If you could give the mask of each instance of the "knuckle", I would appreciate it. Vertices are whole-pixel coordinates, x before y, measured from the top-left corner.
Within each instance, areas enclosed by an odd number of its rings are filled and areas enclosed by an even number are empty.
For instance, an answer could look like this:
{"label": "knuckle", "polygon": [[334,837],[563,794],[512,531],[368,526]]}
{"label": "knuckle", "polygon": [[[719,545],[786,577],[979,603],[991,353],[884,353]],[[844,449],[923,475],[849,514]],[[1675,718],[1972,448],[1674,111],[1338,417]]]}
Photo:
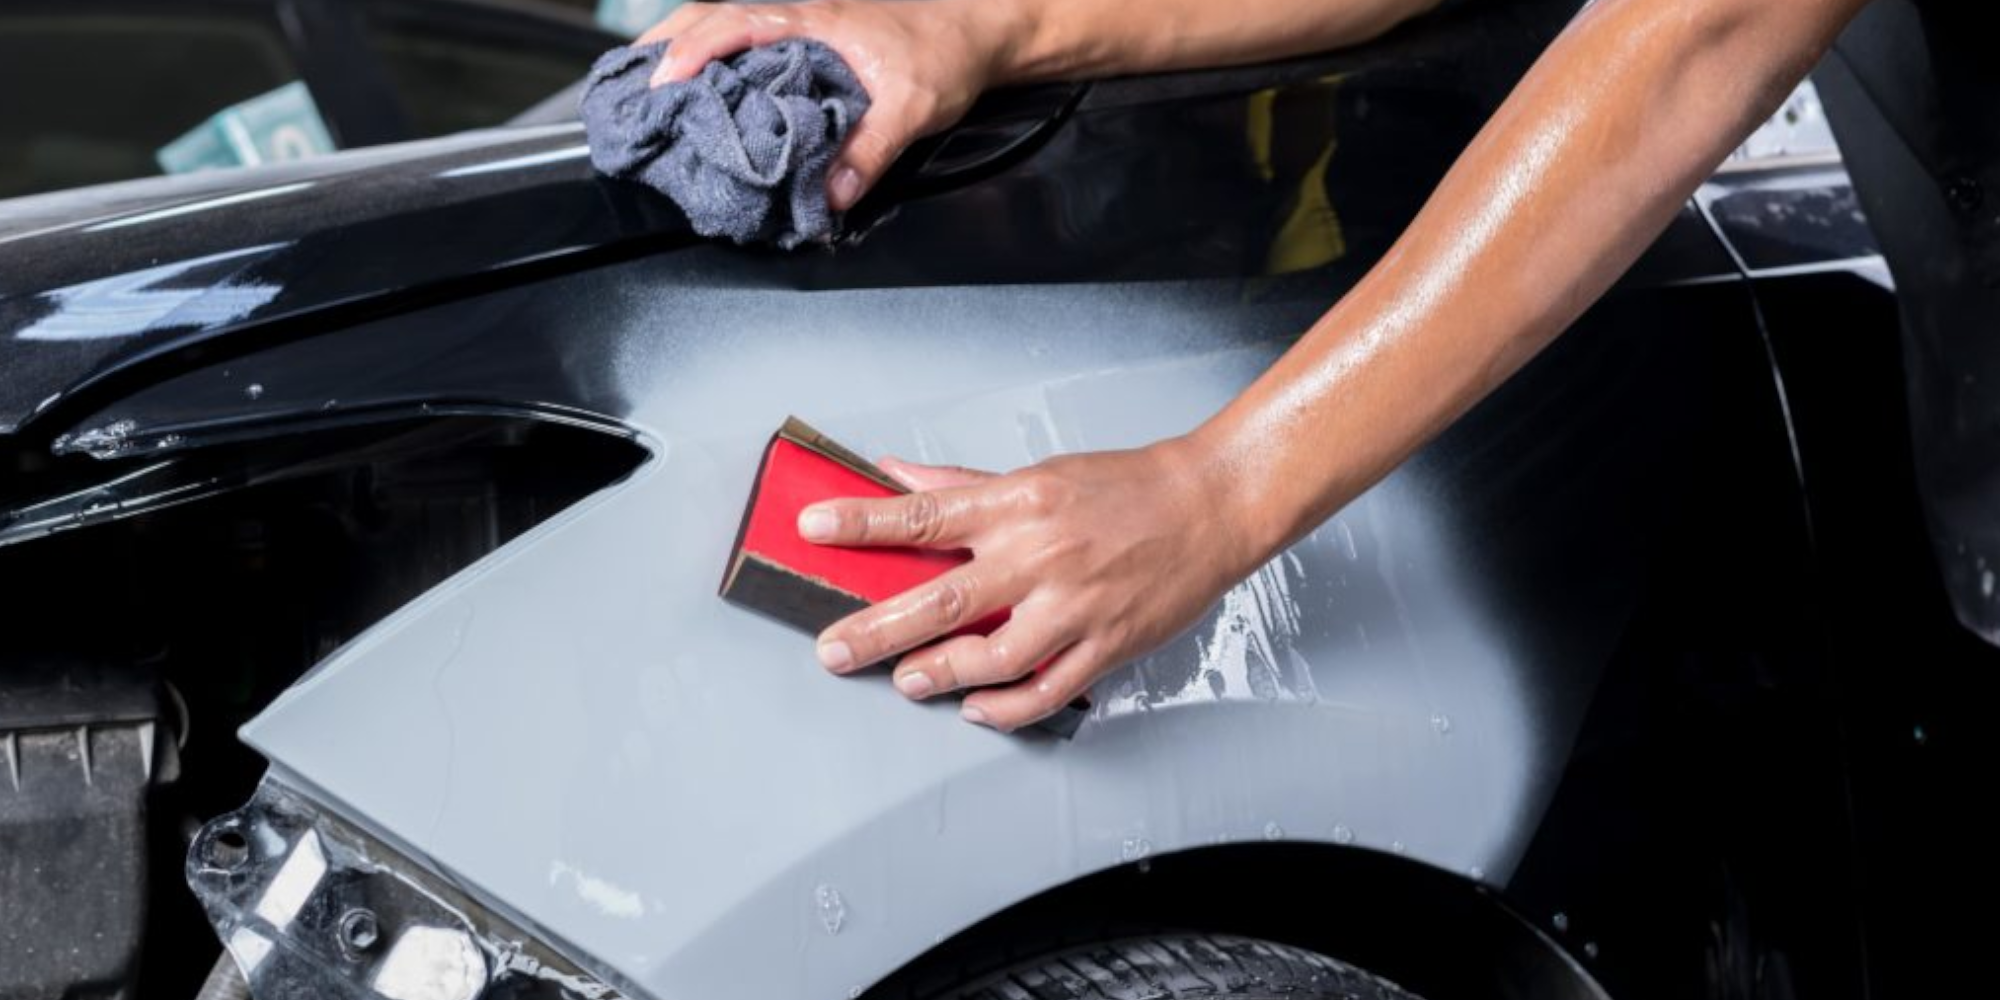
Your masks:
{"label": "knuckle", "polygon": [[1034,694],[1029,703],[1033,719],[1038,720],[1052,715],[1063,707],[1070,699],[1058,686],[1047,680],[1040,680],[1035,682]]}
{"label": "knuckle", "polygon": [[871,534],[871,518],[868,511],[864,508],[850,502],[832,501],[827,508],[833,513],[834,541],[867,541]]}
{"label": "knuckle", "polygon": [[884,165],[893,158],[896,146],[886,131],[880,128],[863,127],[854,133],[849,147],[853,157],[872,171]]}
{"label": "knuckle", "polygon": [[935,540],[941,532],[943,514],[936,497],[927,493],[911,494],[901,506],[902,528],[904,536],[915,543],[927,543]]}
{"label": "knuckle", "polygon": [[1056,476],[1040,473],[1027,475],[1019,485],[1018,499],[1024,510],[1037,515],[1049,515],[1063,504],[1065,491],[1061,482]]}
{"label": "knuckle", "polygon": [[1023,652],[1021,646],[1007,639],[997,638],[990,642],[990,667],[998,680],[1014,680],[1026,675],[1034,666]]}
{"label": "knuckle", "polygon": [[910,116],[916,122],[923,123],[934,122],[940,115],[944,104],[934,90],[920,85],[912,85],[910,89],[910,97],[907,104]]}
{"label": "knuckle", "polygon": [[917,668],[929,678],[935,690],[942,692],[956,688],[954,670],[949,650],[941,649],[929,655],[924,663]]}
{"label": "knuckle", "polygon": [[988,669],[995,675],[1003,677],[1007,676],[1015,657],[1014,646],[1010,640],[1003,635],[997,633],[987,639],[986,650],[986,660]]}
{"label": "knuckle", "polygon": [[684,31],[677,33],[669,42],[665,57],[684,73],[698,70],[710,60],[709,47],[706,43],[703,25],[695,25]]}
{"label": "knuckle", "polygon": [[939,627],[947,629],[956,627],[963,622],[971,602],[972,585],[967,580],[944,580],[935,587],[930,603],[933,610],[935,622]]}
{"label": "knuckle", "polygon": [[847,636],[854,664],[858,666],[868,664],[880,659],[884,651],[888,649],[891,638],[887,623],[883,616],[872,614],[857,620]]}

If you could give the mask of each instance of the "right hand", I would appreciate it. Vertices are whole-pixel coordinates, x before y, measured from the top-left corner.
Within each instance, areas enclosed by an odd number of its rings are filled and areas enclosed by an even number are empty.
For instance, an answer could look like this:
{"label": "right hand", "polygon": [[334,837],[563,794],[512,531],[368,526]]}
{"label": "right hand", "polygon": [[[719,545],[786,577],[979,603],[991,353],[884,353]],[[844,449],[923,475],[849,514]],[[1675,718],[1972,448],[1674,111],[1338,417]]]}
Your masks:
{"label": "right hand", "polygon": [[843,57],[869,94],[871,106],[850,134],[828,174],[828,202],[836,212],[848,209],[881,178],[895,158],[912,142],[955,123],[994,78],[1007,42],[992,9],[1007,6],[999,0],[804,0],[792,3],[744,5],[688,2],[641,36],[635,45],[672,41],[651,83],[655,86],[692,78],[710,61],[786,38],[807,37],[824,43]]}
{"label": "right hand", "polygon": [[[1185,436],[1131,451],[1066,454],[1005,475],[884,460],[882,468],[917,492],[888,499],[830,499],[805,508],[797,525],[802,538],[816,544],[970,551],[972,558],[943,575],[837,622],[820,634],[816,652],[825,667],[842,675],[904,652],[894,672],[897,690],[915,700],[969,688],[961,708],[964,719],[1008,732],[1052,715],[1106,674],[1164,644],[1197,620],[1229,589],[1272,555],[1253,526],[1270,521],[1233,482],[1239,456],[1218,454],[1204,439]],[[1011,616],[989,635],[951,633],[1003,609]]]}

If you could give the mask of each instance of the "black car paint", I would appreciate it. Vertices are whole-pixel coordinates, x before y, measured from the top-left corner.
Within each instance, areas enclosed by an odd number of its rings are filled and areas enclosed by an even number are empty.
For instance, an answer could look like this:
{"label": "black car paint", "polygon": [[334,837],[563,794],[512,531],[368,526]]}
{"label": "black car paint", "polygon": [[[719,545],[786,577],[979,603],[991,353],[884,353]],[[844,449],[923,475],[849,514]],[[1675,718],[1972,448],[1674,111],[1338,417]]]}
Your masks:
{"label": "black car paint", "polygon": [[[1907,842],[1938,831],[1963,848],[1945,801],[1992,744],[1975,733],[1975,695],[1993,693],[1990,657],[1953,627],[1926,561],[1901,439],[1890,292],[1861,278],[1870,248],[1837,167],[1722,174],[1579,329],[1425,454],[1506,497],[1481,524],[1525,554],[1622,525],[1610,595],[1601,607],[1540,607],[1540,594],[1574,589],[1574,581],[1515,580],[1520,629],[1564,629],[1585,618],[1620,638],[1599,673],[1545,676],[1536,694],[1549,718],[1578,718],[1568,773],[1503,898],[1619,996],[1860,996],[1936,983],[1917,875],[1938,876],[1977,852],[1911,853]],[[1124,81],[1002,98],[915,155],[853,219],[860,231],[835,251],[785,255],[696,244],[670,205],[587,173],[574,130],[453,141],[264,172],[239,183],[133,185],[114,215],[92,215],[82,196],[39,202],[0,233],[8,263],[0,298],[1,425],[20,452],[95,451],[122,463],[372,421],[494,409],[612,427],[623,406],[588,321],[591,299],[625,282],[668,280],[771,289],[938,289],[968,284],[1251,277],[1284,295],[1335,296],[1378,257],[1550,29],[1551,13],[1460,10],[1360,52],[1272,67]],[[1302,276],[1258,278],[1287,189],[1240,152],[1243,100],[1270,87],[1304,159],[1338,141],[1328,185],[1347,237],[1345,256]],[[251,308],[194,322],[106,323],[73,342],[17,336],[78,303],[60,293],[135,275],[142,289],[221,295],[255,284],[272,293]],[[1498,975],[1445,962],[1454,942],[1368,935],[1364,918],[1326,942],[1439,997],[1476,994]],[[1540,495],[1566,460],[1621,453],[1604,496]],[[1111,890],[1081,885],[1072,896],[1128,920]],[[107,230],[104,225],[203,202],[214,207]],[[54,464],[87,480],[95,460],[72,453]],[[1883,663],[1918,675],[1885,696]],[[1893,822],[1914,805],[1927,812],[1919,833]],[[224,200],[299,183],[298,196]],[[1431,898],[1420,890],[1391,906],[1421,913]],[[18,475],[6,493],[32,496],[37,479]]]}

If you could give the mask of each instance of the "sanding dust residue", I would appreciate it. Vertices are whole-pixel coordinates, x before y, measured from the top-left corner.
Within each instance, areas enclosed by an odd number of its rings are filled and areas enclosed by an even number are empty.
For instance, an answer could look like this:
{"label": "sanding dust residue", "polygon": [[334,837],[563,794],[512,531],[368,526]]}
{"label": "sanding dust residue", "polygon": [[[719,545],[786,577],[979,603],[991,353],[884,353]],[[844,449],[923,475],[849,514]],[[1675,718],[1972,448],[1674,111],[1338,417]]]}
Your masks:
{"label": "sanding dust residue", "polygon": [[[1310,670],[1297,648],[1304,616],[1292,592],[1304,569],[1298,555],[1288,551],[1268,563],[1225,594],[1212,621],[1198,635],[1192,649],[1180,641],[1139,663],[1128,681],[1106,701],[1105,711],[1113,713],[1223,700],[1318,700]],[[1174,666],[1191,652],[1195,653],[1192,671]]]}

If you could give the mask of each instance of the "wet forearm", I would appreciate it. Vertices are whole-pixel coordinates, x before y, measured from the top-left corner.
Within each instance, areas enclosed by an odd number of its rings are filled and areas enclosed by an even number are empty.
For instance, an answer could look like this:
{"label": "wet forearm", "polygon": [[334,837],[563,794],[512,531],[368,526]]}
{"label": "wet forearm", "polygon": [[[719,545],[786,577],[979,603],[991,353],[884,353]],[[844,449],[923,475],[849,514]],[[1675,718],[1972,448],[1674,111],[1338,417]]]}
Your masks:
{"label": "wet forearm", "polygon": [[1770,113],[1864,0],[1806,0],[1778,5],[1755,0],[1602,0],[1568,27],[1476,138],[1419,215],[1382,261],[1276,365],[1214,419],[1183,442],[1197,474],[1216,476],[1218,495],[1228,496],[1249,557],[1261,558],[1299,536],[1365,489],[1510,375],[1600,296],[1661,230],[1692,190],[1755,123]]}

